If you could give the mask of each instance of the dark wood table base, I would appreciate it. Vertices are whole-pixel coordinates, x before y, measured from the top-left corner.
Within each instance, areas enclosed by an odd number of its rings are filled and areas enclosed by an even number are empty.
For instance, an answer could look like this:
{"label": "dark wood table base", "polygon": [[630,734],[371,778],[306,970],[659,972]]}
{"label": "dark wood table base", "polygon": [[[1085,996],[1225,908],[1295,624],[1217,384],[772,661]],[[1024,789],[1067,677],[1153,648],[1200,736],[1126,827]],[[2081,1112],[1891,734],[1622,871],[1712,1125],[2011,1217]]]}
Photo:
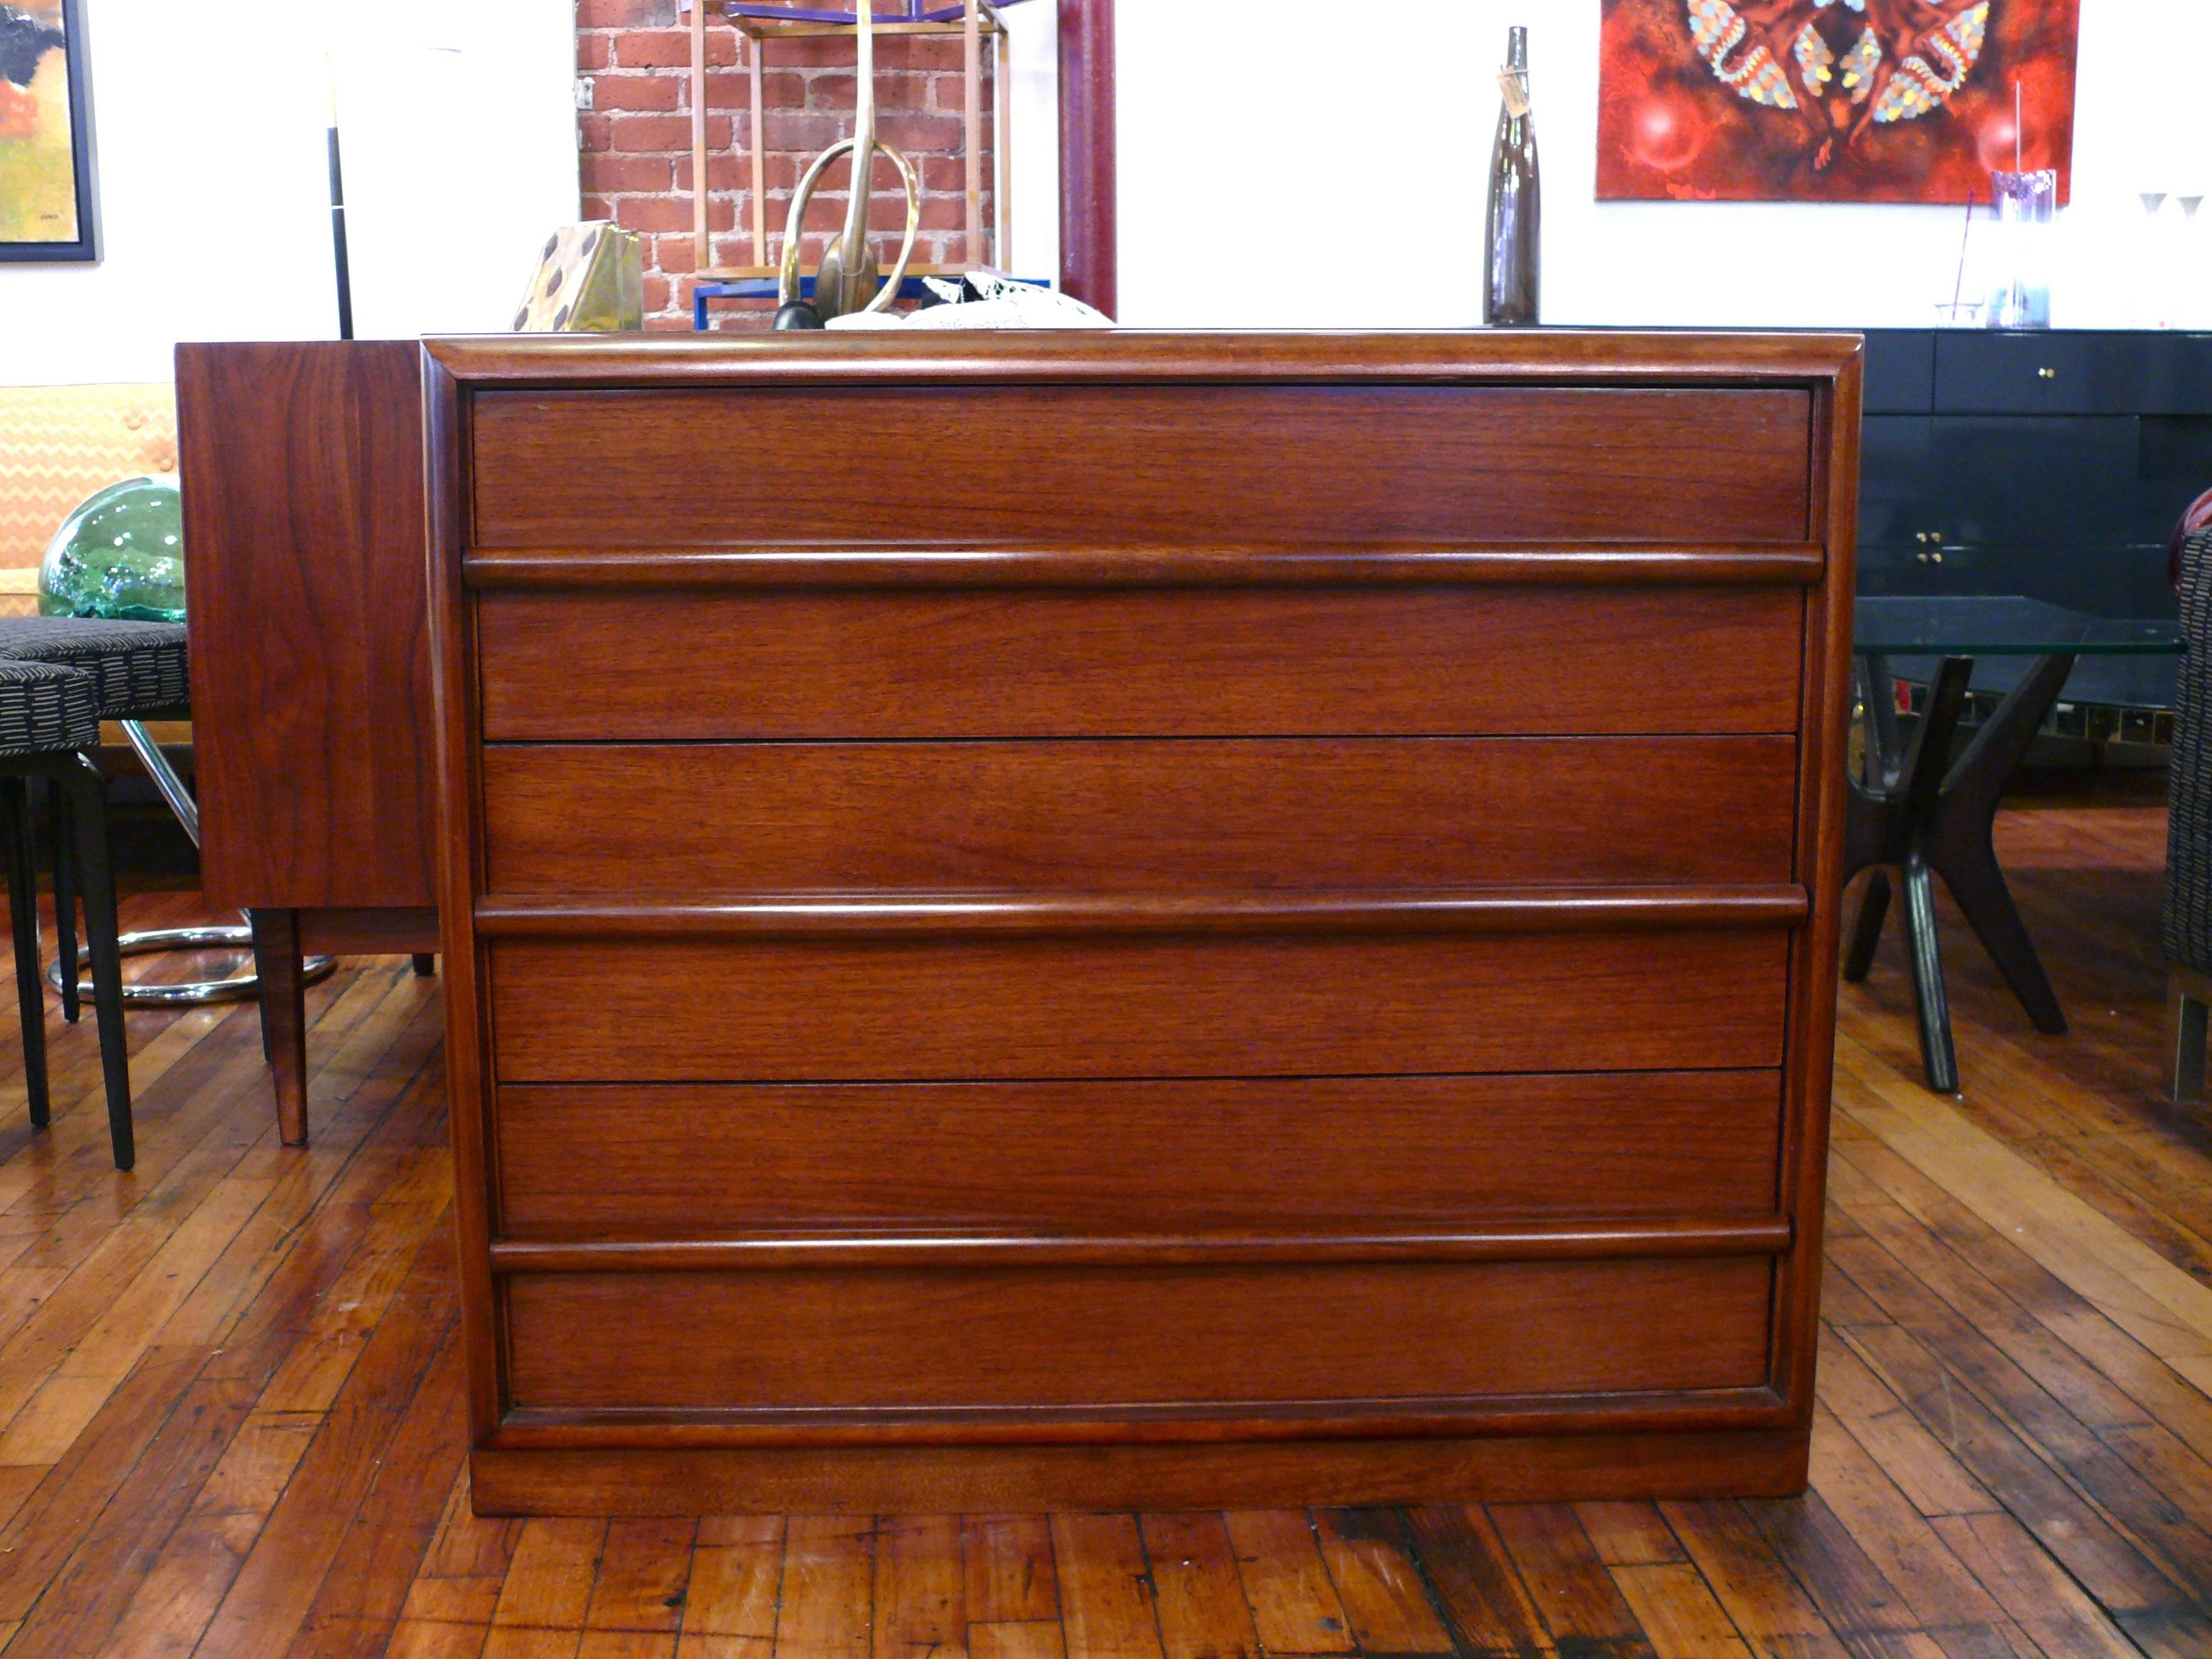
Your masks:
{"label": "dark wood table base", "polygon": [[1945,1094],[1958,1091],[1958,1070],[1944,988],[1932,878],[1942,875],[1968,922],[2039,1031],[2056,1036],[2067,1030],[2064,1017],[2007,886],[1992,845],[1993,820],[2005,788],[2058,696],[2075,661],[2070,654],[2041,655],[1954,762],[1951,752],[1974,663],[1970,657],[1943,658],[1911,747],[1901,750],[1892,677],[1885,657],[1865,653],[1859,658],[1860,689],[1866,715],[1866,778],[1851,780],[1844,866],[1846,882],[1863,868],[1877,868],[1863,898],[1843,972],[1847,981],[1864,980],[1879,942],[1892,894],[1889,868],[1898,870],[1904,887],[1917,1014],[1929,1088]]}

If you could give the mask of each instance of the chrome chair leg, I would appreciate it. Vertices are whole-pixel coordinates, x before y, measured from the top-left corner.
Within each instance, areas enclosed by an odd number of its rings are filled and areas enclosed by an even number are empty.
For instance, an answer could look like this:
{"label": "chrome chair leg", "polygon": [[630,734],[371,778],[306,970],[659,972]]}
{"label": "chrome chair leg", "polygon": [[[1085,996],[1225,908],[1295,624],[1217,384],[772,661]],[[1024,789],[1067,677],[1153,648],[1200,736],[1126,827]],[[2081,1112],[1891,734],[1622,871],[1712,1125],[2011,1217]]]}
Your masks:
{"label": "chrome chair leg", "polygon": [[[204,925],[134,932],[121,935],[116,945],[119,957],[184,950],[236,949],[251,953],[252,937],[250,926]],[[118,721],[127,741],[165,801],[197,848],[200,843],[198,806],[189,787],[139,720]],[[179,1006],[251,999],[258,994],[259,981],[251,970],[222,979],[175,984],[131,983],[122,988],[123,1002],[132,1006]],[[49,982],[63,992],[66,1008],[71,992],[64,985],[70,965],[81,968],[92,962],[89,945],[72,951],[73,927],[63,939],[63,951],[48,974]],[[335,971],[335,957],[327,955],[308,957],[304,963],[304,982],[316,982]],[[94,995],[92,983],[80,981],[73,988],[77,999]]]}

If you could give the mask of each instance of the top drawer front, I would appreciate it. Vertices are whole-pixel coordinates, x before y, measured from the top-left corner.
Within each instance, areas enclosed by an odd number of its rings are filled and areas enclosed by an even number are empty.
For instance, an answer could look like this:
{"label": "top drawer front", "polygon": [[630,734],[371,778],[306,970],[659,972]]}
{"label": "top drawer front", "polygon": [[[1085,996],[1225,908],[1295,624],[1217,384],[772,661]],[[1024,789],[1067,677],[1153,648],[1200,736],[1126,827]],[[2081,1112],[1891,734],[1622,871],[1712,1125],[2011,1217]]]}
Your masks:
{"label": "top drawer front", "polygon": [[[1802,544],[1810,520],[1811,396],[1790,389],[1632,390],[1417,386],[999,386],[483,392],[471,404],[475,547],[683,548],[721,545],[1091,547],[1691,541]],[[1000,488],[977,489],[978,468],[1004,470]]]}

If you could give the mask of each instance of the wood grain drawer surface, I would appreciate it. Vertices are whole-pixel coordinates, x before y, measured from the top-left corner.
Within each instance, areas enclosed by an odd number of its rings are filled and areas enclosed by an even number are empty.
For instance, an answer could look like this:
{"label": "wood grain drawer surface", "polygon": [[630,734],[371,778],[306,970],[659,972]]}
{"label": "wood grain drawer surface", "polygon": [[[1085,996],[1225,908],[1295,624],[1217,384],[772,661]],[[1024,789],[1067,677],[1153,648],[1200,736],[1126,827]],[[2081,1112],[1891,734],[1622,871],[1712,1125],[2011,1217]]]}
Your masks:
{"label": "wood grain drawer surface", "polygon": [[696,897],[751,890],[1039,890],[1445,886],[1485,882],[1787,882],[1792,876],[1796,746],[1792,738],[1120,741],[520,746],[486,749],[483,777],[489,891]]}
{"label": "wood grain drawer surface", "polygon": [[[1126,545],[1359,540],[1370,544],[1676,539],[1797,544],[1808,535],[1812,398],[1799,389],[1603,389],[1389,386],[1179,387],[1099,385],[1077,391],[1032,386],[479,392],[472,404],[473,545],[486,548],[750,544]],[[984,451],[1011,438],[1008,487],[978,489],[975,466],[946,463],[965,443]],[[824,434],[877,434],[824,447]]]}
{"label": "wood grain drawer surface", "polygon": [[1621,1261],[1158,1269],[803,1270],[722,1273],[519,1275],[506,1281],[513,1404],[526,1409],[996,1407],[1384,1400],[1750,1387],[1765,1377],[1771,1261],[1748,1257]]}
{"label": "wood grain drawer surface", "polygon": [[1069,591],[487,592],[477,601],[483,717],[486,740],[1784,732],[1798,729],[1803,596],[1796,587],[1419,586]]}
{"label": "wood grain drawer surface", "polygon": [[931,1080],[1776,1066],[1782,1058],[1787,934],[1769,931],[1528,934],[794,939],[732,944],[681,940],[495,940],[489,951],[497,1074],[503,1082]]}
{"label": "wood grain drawer surface", "polygon": [[511,1236],[701,1237],[806,1227],[994,1227],[1105,1234],[1279,1229],[1548,1218],[1764,1215],[1775,1212],[1781,1090],[1774,1071],[972,1085],[502,1086],[496,1095],[497,1161],[503,1230]]}

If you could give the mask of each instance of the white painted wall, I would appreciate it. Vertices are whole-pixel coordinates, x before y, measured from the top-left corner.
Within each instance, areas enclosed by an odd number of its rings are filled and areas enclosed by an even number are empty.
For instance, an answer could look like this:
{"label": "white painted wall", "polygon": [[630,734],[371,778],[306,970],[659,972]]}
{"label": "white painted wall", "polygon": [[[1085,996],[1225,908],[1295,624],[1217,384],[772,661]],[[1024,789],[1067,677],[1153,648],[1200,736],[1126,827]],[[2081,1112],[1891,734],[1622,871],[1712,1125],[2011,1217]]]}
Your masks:
{"label": "white painted wall", "polygon": [[323,338],[337,335],[324,140],[330,103],[326,53],[338,64],[357,332],[362,337],[506,327],[550,228],[577,216],[572,0],[422,0],[345,7],[327,0],[232,0],[214,9],[163,0],[86,0],[106,257],[99,265],[0,265],[0,384],[167,380],[178,339]]}
{"label": "white painted wall", "polygon": [[[1461,325],[1477,320],[1483,176],[1496,115],[1493,71],[1509,22],[1528,22],[1546,181],[1546,314],[1548,321],[1646,325],[1926,325],[1955,277],[1960,216],[1952,208],[1594,201],[1598,0],[1393,0],[1376,21],[1332,0],[1118,0],[1121,319],[1149,325]],[[505,327],[548,229],[576,216],[572,0],[402,0],[364,8],[321,0],[232,0],[216,14],[162,0],[87,0],[107,258],[99,266],[0,266],[0,384],[166,378],[176,339],[325,337],[335,334],[321,132],[327,116],[326,49],[340,69],[358,332],[366,337]],[[2083,0],[2074,204],[2063,216],[2055,320],[2079,326],[2173,319],[2212,327],[2212,207],[2187,242],[2170,205],[2154,259],[2136,191],[2212,185],[2212,128],[2197,80],[2212,53],[2209,0]],[[1015,269],[1056,267],[1056,129],[1052,0],[1014,7]]]}
{"label": "white painted wall", "polygon": [[356,335],[362,338],[508,329],[551,230],[579,217],[574,0],[398,0],[348,3],[334,8]]}
{"label": "white painted wall", "polygon": [[[1963,211],[1956,207],[1737,204],[1598,204],[1595,199],[1599,0],[1397,0],[1371,8],[1316,0],[1118,0],[1121,320],[1148,325],[1460,325],[1479,321],[1485,174],[1498,107],[1494,77],[1510,23],[1529,26],[1534,95],[1545,186],[1544,313],[1547,323],[1929,326],[1955,282]],[[2160,243],[2192,242],[2185,280],[2178,249],[2150,259],[2138,191],[2212,185],[2212,128],[2202,75],[2212,55],[2212,0],[2082,0],[2073,205],[2061,216],[2053,320],[2063,326],[2128,325],[2179,311],[2179,320],[2212,327],[2212,205],[2186,239],[2171,204]]]}
{"label": "white painted wall", "polygon": [[1050,276],[1059,269],[1059,211],[1056,0],[1027,0],[1001,11],[1008,27],[1011,75],[1009,115],[1013,172],[1012,198],[1014,206],[1007,264],[1013,274]]}

